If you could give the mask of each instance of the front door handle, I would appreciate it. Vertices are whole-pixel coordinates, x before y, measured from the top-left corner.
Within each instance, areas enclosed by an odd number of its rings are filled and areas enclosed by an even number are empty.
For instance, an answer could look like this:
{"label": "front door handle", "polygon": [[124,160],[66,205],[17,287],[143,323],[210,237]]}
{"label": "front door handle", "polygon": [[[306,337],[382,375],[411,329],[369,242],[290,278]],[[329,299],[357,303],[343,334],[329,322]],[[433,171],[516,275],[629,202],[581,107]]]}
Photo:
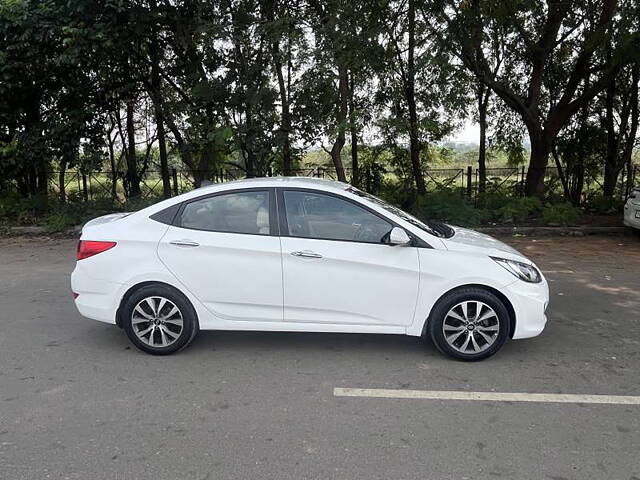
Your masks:
{"label": "front door handle", "polygon": [[170,242],[168,242],[172,245],[182,247],[198,247],[199,243],[189,240],[175,240]]}
{"label": "front door handle", "polygon": [[309,250],[306,250],[302,251],[297,251],[291,252],[291,255],[299,257],[310,258],[322,258],[322,255],[318,253]]}

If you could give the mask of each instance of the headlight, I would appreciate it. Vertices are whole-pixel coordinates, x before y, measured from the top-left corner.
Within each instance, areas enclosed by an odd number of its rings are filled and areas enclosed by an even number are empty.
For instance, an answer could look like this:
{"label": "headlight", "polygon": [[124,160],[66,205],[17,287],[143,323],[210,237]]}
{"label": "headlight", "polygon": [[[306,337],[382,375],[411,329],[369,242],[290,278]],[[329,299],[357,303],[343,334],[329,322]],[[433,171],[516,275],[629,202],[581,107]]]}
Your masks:
{"label": "headlight", "polygon": [[512,260],[502,258],[492,257],[491,258],[504,268],[517,277],[524,281],[531,283],[540,283],[542,279],[540,272],[532,265]]}

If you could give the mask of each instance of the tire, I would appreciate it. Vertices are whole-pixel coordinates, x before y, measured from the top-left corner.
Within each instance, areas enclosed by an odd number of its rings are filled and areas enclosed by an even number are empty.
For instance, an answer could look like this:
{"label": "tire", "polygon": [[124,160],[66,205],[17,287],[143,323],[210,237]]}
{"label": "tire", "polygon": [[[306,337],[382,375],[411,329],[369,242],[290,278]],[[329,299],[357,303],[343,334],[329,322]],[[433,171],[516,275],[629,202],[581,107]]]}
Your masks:
{"label": "tire", "polygon": [[122,325],[131,342],[139,349],[147,353],[155,355],[166,355],[174,353],[188,346],[193,340],[198,331],[197,317],[194,308],[186,297],[176,290],[167,286],[157,284],[144,286],[133,292],[125,302],[121,311]]}
{"label": "tire", "polygon": [[429,318],[428,327],[428,333],[433,342],[442,353],[463,361],[478,361],[492,356],[503,346],[509,335],[510,321],[508,310],[500,299],[491,292],[479,288],[467,287],[448,293],[438,301]]}

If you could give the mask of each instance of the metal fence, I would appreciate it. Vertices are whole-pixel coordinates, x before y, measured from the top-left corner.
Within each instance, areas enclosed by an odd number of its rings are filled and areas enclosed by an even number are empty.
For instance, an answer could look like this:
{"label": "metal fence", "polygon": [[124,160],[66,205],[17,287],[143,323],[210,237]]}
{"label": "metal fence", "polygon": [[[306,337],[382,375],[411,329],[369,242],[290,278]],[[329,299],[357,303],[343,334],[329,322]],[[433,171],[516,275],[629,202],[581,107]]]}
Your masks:
{"label": "metal fence", "polygon": [[[92,171],[88,172],[70,170],[65,172],[52,172],[50,179],[50,191],[66,200],[88,201],[102,199],[124,202],[127,196],[126,177],[125,172]],[[425,169],[424,174],[427,191],[449,191],[456,192],[473,200],[478,198],[480,191],[479,172],[477,168],[469,166],[465,168],[449,168]],[[487,182],[485,188],[486,193],[502,192],[515,197],[524,195],[526,175],[527,171],[525,167],[502,167],[486,169]],[[377,193],[385,179],[396,178],[395,173],[379,166],[360,168],[358,184],[372,193]],[[147,170],[141,179],[140,184],[143,199],[162,196],[163,191],[162,178],[159,170]],[[192,190],[195,184],[192,171],[172,168],[170,172],[171,194],[176,195]],[[640,165],[636,165],[628,172],[625,168],[620,174],[615,193],[621,199],[625,198],[636,183],[640,181]],[[245,172],[237,168],[226,168],[213,171],[200,172],[200,176],[214,183],[218,183],[245,178]],[[337,179],[336,170],[331,167],[317,166],[292,171],[292,175],[329,179]],[[545,175],[545,186],[548,193],[562,194],[562,186],[557,168],[548,166]],[[585,173],[584,195],[589,195],[602,190],[603,180],[603,172],[596,175]],[[345,172],[348,181],[352,181],[353,171],[346,167]],[[274,172],[268,171],[266,176],[272,176]]]}

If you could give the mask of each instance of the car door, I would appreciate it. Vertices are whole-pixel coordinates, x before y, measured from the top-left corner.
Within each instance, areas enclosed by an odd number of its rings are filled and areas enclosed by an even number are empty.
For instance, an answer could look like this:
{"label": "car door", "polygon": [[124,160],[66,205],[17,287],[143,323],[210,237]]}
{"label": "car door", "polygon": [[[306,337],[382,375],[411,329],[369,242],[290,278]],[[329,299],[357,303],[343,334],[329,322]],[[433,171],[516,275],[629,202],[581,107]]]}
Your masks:
{"label": "car door", "polygon": [[419,264],[417,248],[410,246],[402,247],[385,244],[383,239],[394,226],[391,222],[355,201],[339,195],[316,190],[294,189],[280,189],[278,197],[283,265],[284,313],[285,322],[390,326],[409,325],[413,320],[419,285]]}
{"label": "car door", "polygon": [[224,320],[239,321],[283,321],[281,248],[277,231],[274,189],[245,189],[218,193],[190,200],[183,205],[159,245],[158,252],[161,260],[189,291],[201,301],[211,313]]}

